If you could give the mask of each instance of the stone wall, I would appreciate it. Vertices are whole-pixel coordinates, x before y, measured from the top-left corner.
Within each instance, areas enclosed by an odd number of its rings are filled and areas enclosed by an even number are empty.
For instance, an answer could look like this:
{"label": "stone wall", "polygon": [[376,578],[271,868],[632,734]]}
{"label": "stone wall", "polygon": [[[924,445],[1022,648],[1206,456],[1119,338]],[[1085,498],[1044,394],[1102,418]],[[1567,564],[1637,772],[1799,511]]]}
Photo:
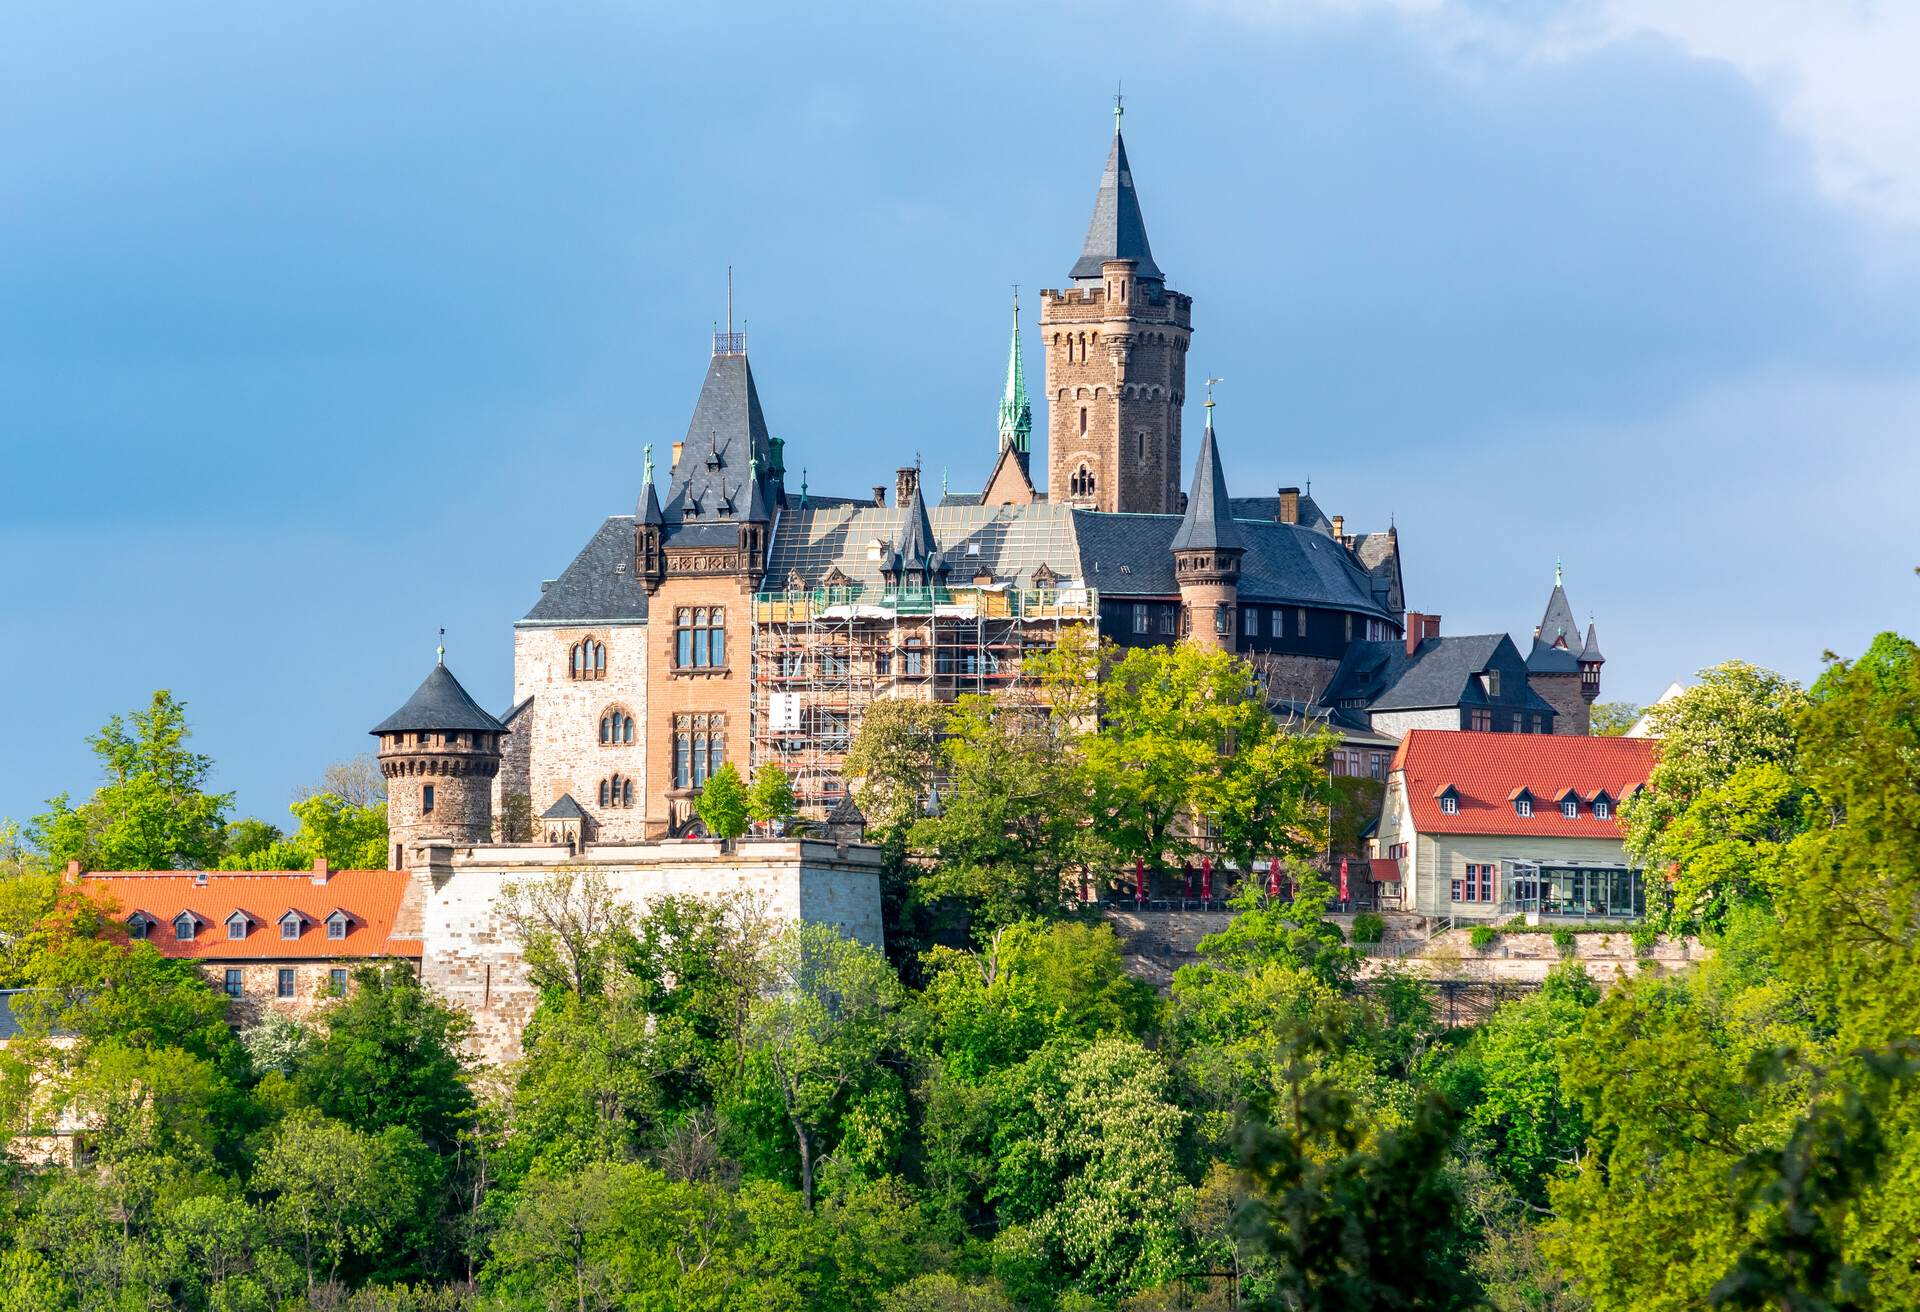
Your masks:
{"label": "stone wall", "polygon": [[[590,816],[589,838],[604,842],[638,840],[642,835],[647,776],[649,626],[643,623],[556,627],[518,626],[514,633],[514,703],[534,699],[510,727],[529,757],[524,779],[536,819],[563,795],[571,795]],[[572,678],[570,661],[573,647],[589,636],[607,648],[605,674],[599,678]],[[600,743],[599,721],[615,709],[635,719],[634,742]],[[616,777],[634,781],[634,806],[600,805],[599,785]]]}
{"label": "stone wall", "polygon": [[877,848],[800,840],[746,840],[725,852],[718,843],[668,842],[589,847],[579,859],[553,847],[494,845],[456,854],[449,848],[436,849],[419,874],[427,890],[423,912],[423,978],[428,986],[469,1013],[474,1022],[473,1048],[485,1061],[512,1061],[536,1001],[519,944],[507,933],[495,909],[505,883],[539,881],[563,872],[600,875],[617,896],[639,909],[664,896],[682,895],[717,901],[779,921],[831,924],[854,939],[879,947],[883,943]]}
{"label": "stone wall", "polygon": [[1583,693],[1581,675],[1577,672],[1545,674],[1535,672],[1528,675],[1528,686],[1556,709],[1554,733],[1585,736],[1591,732],[1591,704]]}
{"label": "stone wall", "polygon": [[1457,730],[1462,728],[1461,713],[1457,707],[1419,710],[1374,712],[1370,716],[1370,725],[1376,732],[1403,739],[1407,732],[1415,728]]}
{"label": "stone wall", "polygon": [[[367,965],[382,970],[397,958],[356,957],[316,961],[311,959],[285,960],[195,961],[197,967],[216,991],[224,991],[228,969],[241,971],[241,993],[230,1002],[230,1020],[237,1026],[255,1025],[271,1013],[303,1020],[338,997],[335,970],[347,972],[342,978],[350,982],[352,971]],[[293,996],[284,999],[278,995],[279,970],[288,969],[294,971]]]}

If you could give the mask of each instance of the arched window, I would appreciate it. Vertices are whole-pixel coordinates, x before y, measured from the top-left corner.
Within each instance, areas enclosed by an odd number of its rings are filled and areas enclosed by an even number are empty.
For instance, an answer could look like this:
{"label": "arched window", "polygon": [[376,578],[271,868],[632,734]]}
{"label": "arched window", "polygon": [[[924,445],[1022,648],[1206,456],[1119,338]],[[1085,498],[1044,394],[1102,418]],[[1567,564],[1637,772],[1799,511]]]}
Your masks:
{"label": "arched window", "polygon": [[602,746],[631,745],[635,739],[635,724],[632,716],[618,707],[604,713],[599,723],[599,741]]}
{"label": "arched window", "polygon": [[1082,406],[1079,411],[1079,434],[1082,436],[1086,435],[1088,428],[1088,407]]}
{"label": "arched window", "polygon": [[573,679],[604,679],[606,668],[606,648],[594,638],[585,638],[570,649],[569,664],[569,677]]}
{"label": "arched window", "polygon": [[609,804],[609,783],[603,779],[599,786],[599,805],[604,808]]}
{"label": "arched window", "polygon": [[627,778],[622,785],[622,806],[631,807],[634,801],[633,781]]}
{"label": "arched window", "polygon": [[1096,487],[1096,481],[1092,471],[1084,464],[1080,464],[1070,480],[1070,491],[1072,496],[1077,499],[1093,497]]}

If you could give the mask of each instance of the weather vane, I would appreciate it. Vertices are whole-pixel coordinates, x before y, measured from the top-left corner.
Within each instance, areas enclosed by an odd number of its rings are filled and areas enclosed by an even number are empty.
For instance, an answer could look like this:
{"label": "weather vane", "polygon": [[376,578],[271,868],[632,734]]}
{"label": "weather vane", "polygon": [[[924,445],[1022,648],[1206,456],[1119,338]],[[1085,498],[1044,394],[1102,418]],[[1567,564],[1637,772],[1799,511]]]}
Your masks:
{"label": "weather vane", "polygon": [[438,664],[444,665],[445,648],[444,641],[445,629],[443,625],[438,631],[439,637],[439,643],[436,650]]}
{"label": "weather vane", "polygon": [[1116,93],[1114,99],[1114,114],[1116,135],[1120,130],[1122,117],[1124,113],[1124,108],[1122,90],[1122,84],[1117,80],[1116,85]]}

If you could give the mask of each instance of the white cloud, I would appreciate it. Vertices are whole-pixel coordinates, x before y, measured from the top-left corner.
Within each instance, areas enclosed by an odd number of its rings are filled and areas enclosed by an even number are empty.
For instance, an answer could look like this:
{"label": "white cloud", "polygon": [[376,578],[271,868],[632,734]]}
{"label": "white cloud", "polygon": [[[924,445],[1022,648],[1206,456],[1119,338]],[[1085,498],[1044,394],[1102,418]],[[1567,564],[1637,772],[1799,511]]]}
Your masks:
{"label": "white cloud", "polygon": [[1569,0],[1565,3],[1441,0],[1228,0],[1228,7],[1240,13],[1292,19],[1334,13],[1395,13],[1458,64],[1477,65],[1498,58],[1559,59],[1646,35],[1664,39],[1697,58],[1724,62],[1740,72],[1775,106],[1783,124],[1809,144],[1823,191],[1870,214],[1904,224],[1920,224],[1920,3],[1902,0]]}

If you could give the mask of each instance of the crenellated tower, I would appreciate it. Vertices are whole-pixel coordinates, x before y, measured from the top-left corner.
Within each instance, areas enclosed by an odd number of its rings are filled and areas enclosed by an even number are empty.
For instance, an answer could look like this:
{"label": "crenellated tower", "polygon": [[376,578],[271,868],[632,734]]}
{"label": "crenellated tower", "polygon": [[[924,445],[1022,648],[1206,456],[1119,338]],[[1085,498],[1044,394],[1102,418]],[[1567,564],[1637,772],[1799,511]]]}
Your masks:
{"label": "crenellated tower", "polygon": [[377,757],[388,788],[389,869],[406,868],[418,844],[438,840],[465,846],[489,842],[493,837],[492,782],[500,767],[502,738],[509,730],[478,705],[446,667],[442,648],[439,661],[405,704],[369,732],[378,740]]}
{"label": "crenellated tower", "polygon": [[1114,134],[1083,251],[1070,272],[1071,287],[1041,292],[1041,318],[1049,424],[1049,500],[1100,510],[1168,514],[1180,512],[1181,416],[1185,387],[1185,363],[1191,335],[1191,298],[1169,290],[1150,248],[1120,126],[1122,109],[1116,102]]}

